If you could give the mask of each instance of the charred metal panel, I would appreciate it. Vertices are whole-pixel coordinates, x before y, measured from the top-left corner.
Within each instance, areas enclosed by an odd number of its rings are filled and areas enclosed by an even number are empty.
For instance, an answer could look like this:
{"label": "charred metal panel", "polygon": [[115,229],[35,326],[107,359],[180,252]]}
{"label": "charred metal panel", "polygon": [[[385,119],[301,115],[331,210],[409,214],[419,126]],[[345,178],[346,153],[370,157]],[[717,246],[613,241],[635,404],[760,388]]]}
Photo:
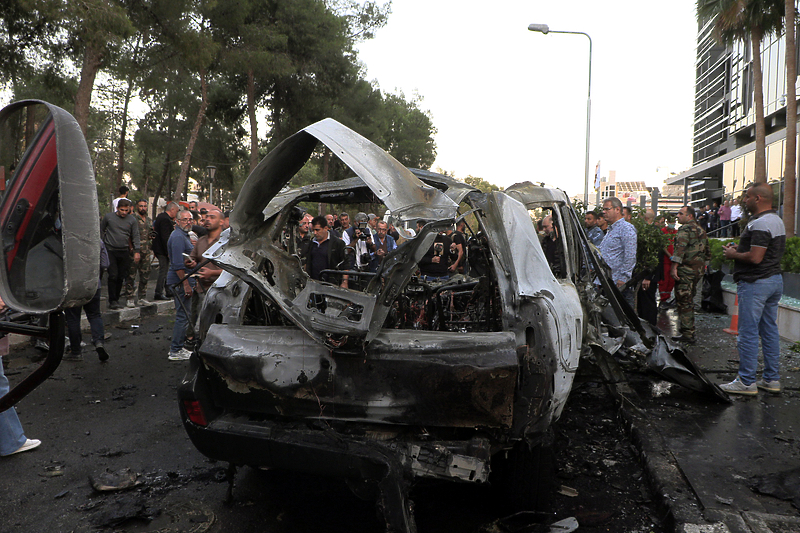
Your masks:
{"label": "charred metal panel", "polygon": [[412,221],[420,218],[437,220],[454,218],[458,205],[435,188],[423,183],[404,166],[382,149],[357,133],[332,119],[328,118],[306,127],[304,131],[314,135],[363,180],[392,213],[395,218],[404,221]]}
{"label": "charred metal panel", "polygon": [[547,205],[551,205],[554,203],[568,204],[568,199],[565,193],[561,190],[537,186],[530,182],[522,182],[511,186],[505,189],[504,193],[517,200],[527,207],[532,208],[536,206]]}
{"label": "charred metal panel", "polygon": [[506,329],[516,332],[518,345],[529,347],[526,358],[521,360],[521,387],[515,407],[514,432],[516,436],[542,430],[560,415],[569,393],[578,365],[583,333],[583,313],[577,291],[571,282],[557,280],[550,270],[526,207],[502,193],[493,193],[477,204],[483,209],[484,217],[482,223],[492,245],[500,291],[505,303],[504,323]]}
{"label": "charred metal panel", "polygon": [[299,329],[278,327],[232,326],[215,324],[209,330],[200,352],[207,366],[214,369],[219,377],[214,387],[218,402],[232,409],[293,416],[445,427],[507,427],[511,425],[512,405],[517,377],[516,341],[512,333],[454,333],[415,331],[382,331],[363,354],[343,354],[333,353],[311,340]]}

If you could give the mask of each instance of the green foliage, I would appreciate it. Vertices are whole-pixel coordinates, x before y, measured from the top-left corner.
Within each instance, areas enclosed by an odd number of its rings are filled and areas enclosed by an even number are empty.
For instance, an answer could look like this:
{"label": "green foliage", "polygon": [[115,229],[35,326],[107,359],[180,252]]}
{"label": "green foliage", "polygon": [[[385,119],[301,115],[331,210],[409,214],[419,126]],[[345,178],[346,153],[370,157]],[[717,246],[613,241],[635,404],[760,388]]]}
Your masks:
{"label": "green foliage", "polygon": [[723,264],[727,264],[732,270],[733,266],[733,260],[725,260],[723,248],[732,242],[739,244],[738,243],[738,239],[709,239],[709,245],[711,256],[710,267],[715,270],[719,270]]}
{"label": "green foliage", "polygon": [[749,38],[754,30],[759,31],[759,37],[781,32],[785,10],[785,0],[748,0],[744,2],[740,0],[697,0],[697,18],[701,25],[715,18],[714,27],[714,36],[721,43],[732,43],[738,40],[745,40]]}
{"label": "green foliage", "polygon": [[579,220],[584,220],[586,213],[587,209],[587,205],[580,198],[571,203],[574,210],[575,210],[578,216]]}
{"label": "green foliage", "polygon": [[642,216],[634,216],[630,219],[637,232],[637,263],[633,273],[643,273],[652,272],[659,264],[659,253],[667,247],[669,243],[669,236],[661,231],[661,228],[653,224],[648,224]]}
{"label": "green foliage", "polygon": [[464,180],[464,182],[478,189],[482,192],[487,193],[494,191],[499,191],[500,187],[485,180],[479,177],[468,175]]}
{"label": "green foliage", "polygon": [[781,263],[781,267],[784,272],[800,273],[800,237],[794,236],[786,239],[786,248]]}

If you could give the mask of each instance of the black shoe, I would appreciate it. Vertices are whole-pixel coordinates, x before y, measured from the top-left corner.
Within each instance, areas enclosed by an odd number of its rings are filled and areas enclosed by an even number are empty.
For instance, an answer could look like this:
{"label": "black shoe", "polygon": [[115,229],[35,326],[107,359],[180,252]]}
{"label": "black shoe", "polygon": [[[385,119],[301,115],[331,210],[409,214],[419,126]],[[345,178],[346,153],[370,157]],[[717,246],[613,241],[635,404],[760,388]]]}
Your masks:
{"label": "black shoe", "polygon": [[679,336],[674,336],[673,335],[672,340],[676,342],[688,344],[695,344],[696,341],[694,337],[689,337],[685,335],[681,335]]}
{"label": "black shoe", "polygon": [[160,294],[158,294],[154,296],[154,301],[167,301],[172,299],[170,298]]}
{"label": "black shoe", "polygon": [[105,349],[104,346],[100,345],[95,348],[98,355],[99,361],[104,362],[108,360],[109,359],[109,355]]}
{"label": "black shoe", "polygon": [[121,309],[122,307],[119,303],[118,301],[111,301],[108,306],[110,310],[111,309],[113,310],[117,309]]}

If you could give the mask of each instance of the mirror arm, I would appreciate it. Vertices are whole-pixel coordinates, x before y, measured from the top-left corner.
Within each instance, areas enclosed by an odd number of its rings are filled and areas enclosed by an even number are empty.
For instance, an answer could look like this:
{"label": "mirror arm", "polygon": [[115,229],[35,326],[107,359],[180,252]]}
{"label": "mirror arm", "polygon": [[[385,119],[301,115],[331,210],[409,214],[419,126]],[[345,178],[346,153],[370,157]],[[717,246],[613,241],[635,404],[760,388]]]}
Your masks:
{"label": "mirror arm", "polygon": [[[64,335],[65,327],[64,312],[58,311],[49,314],[49,323],[48,328],[28,326],[39,331],[29,333],[41,337],[43,331],[47,331],[49,346],[48,354],[43,362],[37,369],[0,399],[0,413],[13,406],[44,381],[51,376],[60,363],[64,353],[65,345]],[[3,329],[11,331],[10,327],[6,328],[7,323],[3,323]],[[21,325],[11,325],[15,328],[24,327]]]}
{"label": "mirror arm", "polygon": [[0,321],[0,331],[10,333],[39,337],[48,337],[49,333],[49,329],[47,327],[39,326],[35,326],[27,324],[19,324],[7,321]]}

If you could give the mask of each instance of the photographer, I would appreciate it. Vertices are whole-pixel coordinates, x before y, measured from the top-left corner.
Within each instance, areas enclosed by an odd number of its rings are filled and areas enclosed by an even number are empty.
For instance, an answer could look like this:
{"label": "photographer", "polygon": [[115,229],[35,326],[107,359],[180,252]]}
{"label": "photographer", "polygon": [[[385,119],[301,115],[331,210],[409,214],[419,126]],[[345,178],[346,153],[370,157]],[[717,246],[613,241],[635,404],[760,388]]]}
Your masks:
{"label": "photographer", "polygon": [[[438,233],[431,247],[419,262],[420,274],[423,281],[447,281],[450,277],[448,269],[452,253],[452,240],[445,233]],[[455,255],[457,259],[457,250]]]}
{"label": "photographer", "polygon": [[396,248],[396,243],[394,238],[388,234],[388,224],[384,221],[381,220],[376,223],[377,232],[374,239],[376,248],[370,268],[370,272],[376,272],[380,264],[385,256]]}
{"label": "photographer", "polygon": [[350,238],[348,246],[354,250],[355,254],[355,266],[357,270],[368,270],[376,249],[371,229],[369,228],[367,215],[363,213],[357,213],[355,220],[356,224],[347,230],[350,236]]}

